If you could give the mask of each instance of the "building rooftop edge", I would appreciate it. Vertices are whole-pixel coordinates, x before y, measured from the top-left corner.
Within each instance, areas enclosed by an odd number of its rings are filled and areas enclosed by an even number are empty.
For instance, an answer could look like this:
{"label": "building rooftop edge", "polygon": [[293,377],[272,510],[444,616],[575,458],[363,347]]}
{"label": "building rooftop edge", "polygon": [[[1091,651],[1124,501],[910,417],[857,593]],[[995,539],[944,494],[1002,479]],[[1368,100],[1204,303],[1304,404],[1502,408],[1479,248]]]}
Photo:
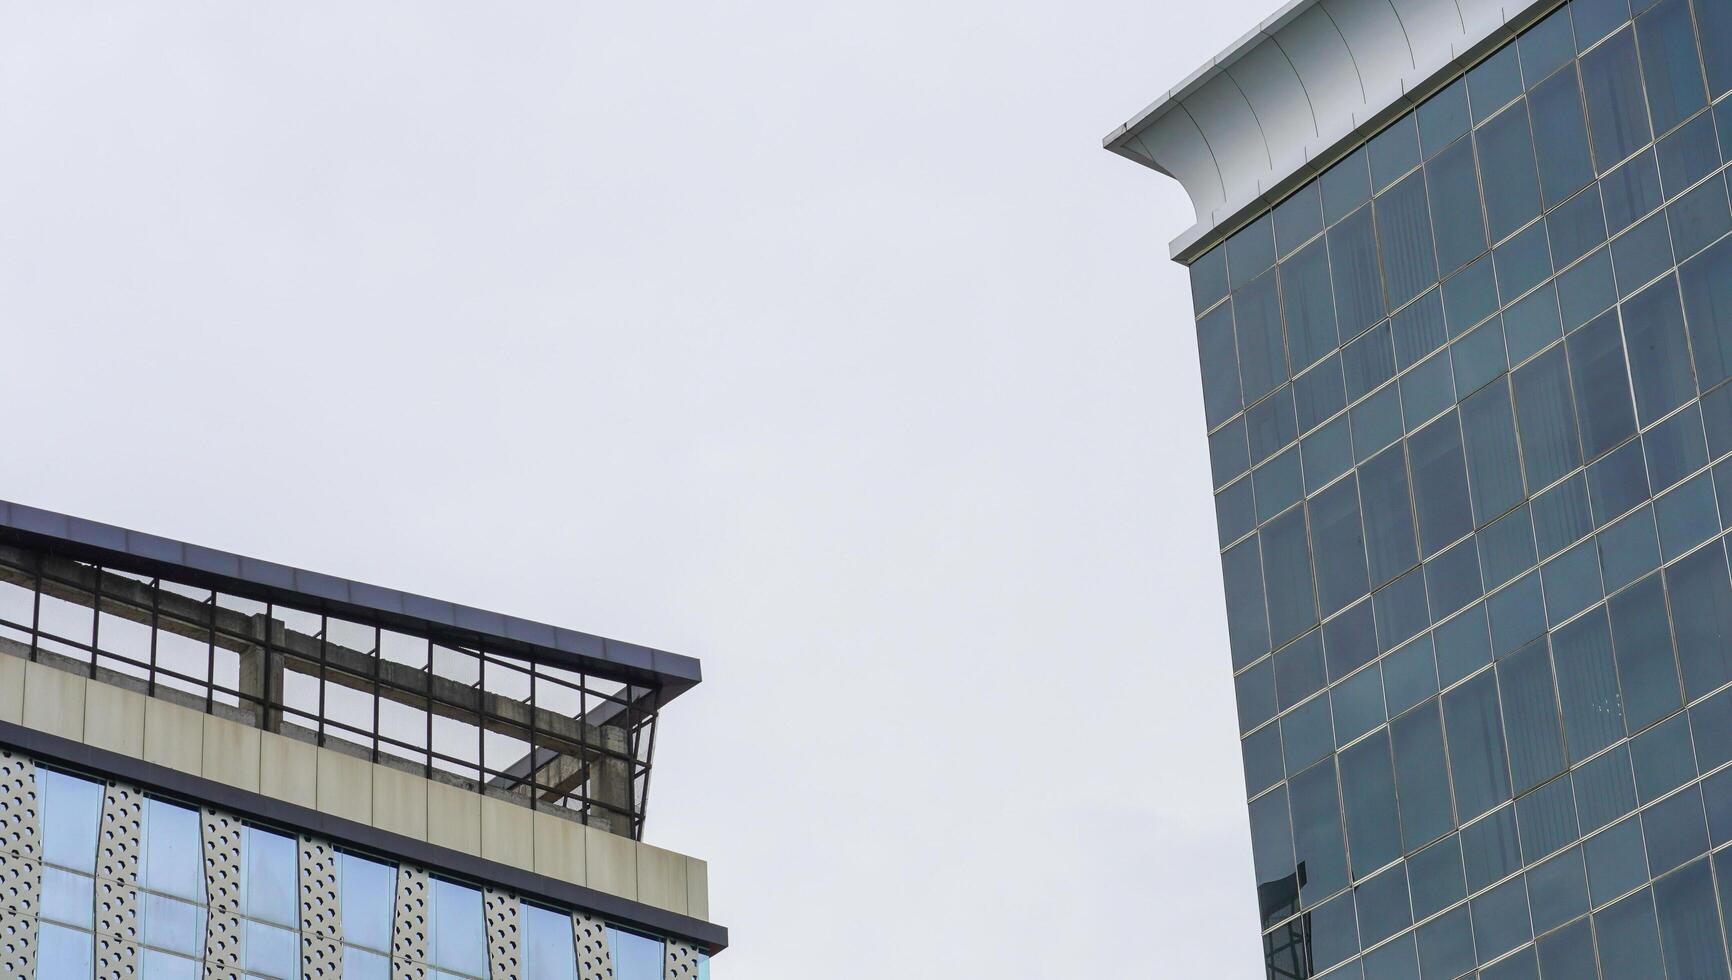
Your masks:
{"label": "building rooftop edge", "polygon": [[1178,180],[1192,201],[1197,223],[1170,242],[1171,257],[1187,263],[1234,230],[1246,219],[1324,169],[1365,137],[1437,89],[1435,79],[1481,56],[1557,6],[1560,0],[1289,0],[1280,9],[1103,139],[1104,148]]}
{"label": "building rooftop edge", "polygon": [[56,545],[96,560],[114,557],[141,567],[182,570],[238,594],[271,597],[338,612],[349,610],[373,615],[382,621],[443,636],[465,635],[531,654],[557,666],[567,666],[636,683],[660,684],[663,704],[702,682],[701,665],[695,658],[455,603],[240,555],[0,499],[0,531]]}

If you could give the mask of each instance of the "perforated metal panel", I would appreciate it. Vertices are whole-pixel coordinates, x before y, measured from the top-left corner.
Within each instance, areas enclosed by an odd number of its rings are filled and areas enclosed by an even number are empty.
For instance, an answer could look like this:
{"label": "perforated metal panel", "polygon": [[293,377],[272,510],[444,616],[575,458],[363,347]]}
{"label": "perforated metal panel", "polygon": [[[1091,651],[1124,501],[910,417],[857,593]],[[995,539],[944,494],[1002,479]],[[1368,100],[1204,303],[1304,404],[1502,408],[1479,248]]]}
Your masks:
{"label": "perforated metal panel", "polygon": [[516,895],[492,888],[484,888],[484,907],[491,980],[517,980],[521,972],[520,904]]}
{"label": "perforated metal panel", "polygon": [[10,977],[30,977],[35,975],[36,953],[36,921],[33,917],[0,911],[0,974]]}
{"label": "perforated metal panel", "polygon": [[[29,917],[37,913],[41,886],[41,852],[39,807],[34,762],[27,757],[0,752],[0,831],[9,857],[0,861],[0,914]],[[13,929],[23,943],[31,946],[33,931],[26,922]]]}
{"label": "perforated metal panel", "polygon": [[241,866],[243,825],[238,820],[210,808],[202,810],[202,850],[204,856],[209,909],[205,950],[205,977],[214,979],[236,976],[240,967],[241,939]]}
{"label": "perforated metal panel", "polygon": [[137,876],[143,836],[143,795],[137,788],[111,781],[106,788],[98,843],[95,920],[96,932],[96,980],[135,980],[139,971],[139,945]]}
{"label": "perforated metal panel", "polygon": [[699,951],[696,947],[676,940],[668,940],[665,945],[665,957],[664,980],[698,980]]}
{"label": "perforated metal panel", "polygon": [[608,943],[605,924],[598,918],[581,913],[574,913],[572,917],[579,980],[614,980],[614,971],[610,947]]}
{"label": "perforated metal panel", "polygon": [[392,955],[395,976],[395,964],[425,964],[428,953],[429,908],[429,880],[427,872],[404,864],[398,871],[395,914],[393,922]]}
{"label": "perforated metal panel", "polygon": [[304,835],[299,838],[298,880],[300,887],[300,913],[303,978],[334,978],[340,976],[342,939],[339,883],[336,853],[327,842]]}
{"label": "perforated metal panel", "polygon": [[27,757],[0,751],[0,851],[33,860],[40,859],[40,828],[34,761]]}

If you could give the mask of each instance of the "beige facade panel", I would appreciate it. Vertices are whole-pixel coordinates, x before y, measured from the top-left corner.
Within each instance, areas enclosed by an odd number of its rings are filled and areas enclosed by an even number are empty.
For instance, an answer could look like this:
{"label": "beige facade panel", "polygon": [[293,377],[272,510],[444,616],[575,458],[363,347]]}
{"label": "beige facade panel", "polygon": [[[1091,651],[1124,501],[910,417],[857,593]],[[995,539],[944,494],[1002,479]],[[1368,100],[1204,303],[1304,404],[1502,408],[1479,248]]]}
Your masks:
{"label": "beige facade panel", "polygon": [[0,721],[11,720],[53,735],[166,766],[285,802],[504,864],[707,921],[707,873],[701,861],[516,804],[280,735],[255,729],[49,666],[0,655]]}

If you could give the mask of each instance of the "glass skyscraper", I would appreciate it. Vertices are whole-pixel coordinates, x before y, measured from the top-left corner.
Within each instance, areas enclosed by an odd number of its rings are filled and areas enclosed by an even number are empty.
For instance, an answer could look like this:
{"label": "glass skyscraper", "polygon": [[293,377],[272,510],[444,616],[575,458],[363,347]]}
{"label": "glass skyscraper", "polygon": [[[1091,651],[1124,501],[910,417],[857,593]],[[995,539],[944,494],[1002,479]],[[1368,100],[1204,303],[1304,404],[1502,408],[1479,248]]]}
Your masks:
{"label": "glass skyscraper", "polygon": [[1732,700],[1732,218],[1725,169],[1732,146],[1732,0],[1575,0],[1569,3],[1333,3],[1298,2],[1108,140],[1110,148],[1182,180],[1202,218],[1173,248],[1190,269],[1238,714],[1268,978],[1728,980],[1732,910]]}

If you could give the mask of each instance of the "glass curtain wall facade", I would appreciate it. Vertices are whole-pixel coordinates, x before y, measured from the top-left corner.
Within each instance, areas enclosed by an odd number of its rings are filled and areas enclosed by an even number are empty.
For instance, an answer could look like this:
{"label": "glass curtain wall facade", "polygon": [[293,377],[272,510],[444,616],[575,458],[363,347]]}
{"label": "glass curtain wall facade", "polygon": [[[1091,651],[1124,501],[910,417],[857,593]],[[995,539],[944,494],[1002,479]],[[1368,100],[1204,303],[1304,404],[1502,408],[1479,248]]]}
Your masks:
{"label": "glass curtain wall facade", "polygon": [[1732,527],[1732,219],[1724,168],[1732,152],[1732,4],[1721,0],[1576,0],[1555,10],[1190,266],[1267,976],[1353,980],[1727,978],[1732,907],[1732,630],[1727,530]]}
{"label": "glass curtain wall facade", "polygon": [[[538,906],[501,893],[408,869],[402,872],[423,883],[417,902],[405,902],[399,866],[361,853],[303,846],[297,837],[156,797],[123,795],[110,785],[39,765],[7,753],[3,758],[12,799],[34,798],[37,833],[23,832],[19,810],[0,803],[1,851],[11,863],[41,860],[40,895],[10,891],[0,917],[0,933],[33,928],[38,936],[34,970],[14,974],[48,980],[121,974],[106,959],[118,945],[135,945],[137,975],[150,980],[178,980],[237,975],[246,980],[299,980],[304,976],[339,976],[349,980],[388,980],[393,976],[422,976],[442,980],[484,980],[505,976],[530,980],[580,980],[579,955],[584,933],[584,913]],[[618,980],[664,980],[665,941],[609,925],[598,927],[612,959],[606,974]],[[334,922],[309,913],[306,893],[328,867]],[[326,967],[309,951],[323,940],[336,946]],[[708,978],[708,957],[699,955],[692,976]],[[489,948],[490,940],[509,946],[509,964]],[[0,964],[12,965],[9,942]],[[501,909],[509,923],[501,937]],[[581,977],[601,975],[587,967]]]}

